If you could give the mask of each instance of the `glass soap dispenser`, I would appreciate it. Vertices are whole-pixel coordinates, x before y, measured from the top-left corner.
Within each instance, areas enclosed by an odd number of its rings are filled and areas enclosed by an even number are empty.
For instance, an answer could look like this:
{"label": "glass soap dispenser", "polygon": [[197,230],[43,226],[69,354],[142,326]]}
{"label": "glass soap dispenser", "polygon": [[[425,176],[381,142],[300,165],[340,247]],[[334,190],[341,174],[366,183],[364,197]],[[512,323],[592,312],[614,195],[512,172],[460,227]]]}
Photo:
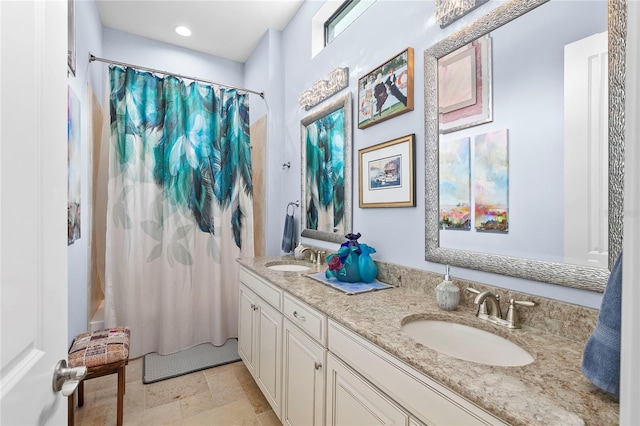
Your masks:
{"label": "glass soap dispenser", "polygon": [[451,281],[449,273],[450,269],[449,265],[446,265],[446,271],[443,282],[436,286],[436,297],[437,305],[442,309],[448,311],[456,310],[460,299],[460,291],[456,284]]}

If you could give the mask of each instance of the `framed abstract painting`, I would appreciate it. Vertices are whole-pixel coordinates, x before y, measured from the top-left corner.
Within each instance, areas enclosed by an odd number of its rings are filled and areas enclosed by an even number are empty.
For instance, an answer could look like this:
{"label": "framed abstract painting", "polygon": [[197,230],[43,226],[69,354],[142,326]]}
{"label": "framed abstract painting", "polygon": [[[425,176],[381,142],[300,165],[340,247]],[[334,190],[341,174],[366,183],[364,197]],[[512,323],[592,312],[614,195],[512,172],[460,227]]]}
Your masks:
{"label": "framed abstract painting", "polygon": [[79,98],[68,85],[68,245],[73,244],[81,235],[81,157],[80,152],[81,148],[80,117],[81,108]]}
{"label": "framed abstract painting", "polygon": [[439,132],[445,134],[486,123],[492,122],[492,89],[491,40],[490,35],[485,35],[438,60],[438,92]]}
{"label": "framed abstract painting", "polygon": [[508,155],[508,132],[507,129],[475,136],[474,177],[475,215],[474,219],[476,231],[507,233],[509,229],[509,178]]}
{"label": "framed abstract painting", "polygon": [[470,141],[470,137],[448,141],[439,140],[439,190],[440,198],[439,224],[441,229],[464,230],[470,230],[471,226],[471,184]]}

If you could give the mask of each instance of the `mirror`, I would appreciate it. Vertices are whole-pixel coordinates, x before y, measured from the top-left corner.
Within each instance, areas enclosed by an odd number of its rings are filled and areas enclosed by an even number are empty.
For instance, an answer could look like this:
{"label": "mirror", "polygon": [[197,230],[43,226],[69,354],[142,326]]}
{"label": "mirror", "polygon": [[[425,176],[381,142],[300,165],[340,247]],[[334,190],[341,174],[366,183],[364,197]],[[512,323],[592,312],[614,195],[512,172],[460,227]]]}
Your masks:
{"label": "mirror", "polygon": [[[425,196],[425,258],[429,261],[599,292],[604,291],[610,268],[622,247],[622,219],[624,139],[624,96],[626,13],[626,0],[610,0],[608,6],[603,2],[569,2],[541,0],[510,0],[468,26],[431,47],[425,51]],[[575,193],[565,190],[555,197],[551,196],[553,185],[563,188],[568,180],[565,161],[577,152],[588,151],[587,146],[565,153],[566,147],[555,147],[552,155],[545,144],[554,139],[563,145],[570,115],[565,108],[579,102],[562,87],[573,75],[563,76],[564,45],[592,34],[585,34],[554,47],[551,43],[558,39],[553,30],[582,21],[583,5],[601,6],[604,23],[608,22],[608,135],[604,133],[605,146],[600,156],[609,154],[604,166],[603,205],[592,210],[605,218],[604,242],[587,241],[604,252],[603,268],[565,256],[566,243],[573,238],[565,236],[565,212],[577,221],[591,215],[564,205]],[[484,83],[479,79],[480,86],[491,91],[484,113],[463,125],[440,124],[438,60],[469,57],[459,53],[473,41],[486,39],[487,34],[490,41],[487,70],[493,77]],[[442,229],[441,206],[447,194],[440,194],[441,168],[446,159],[440,155],[440,143],[458,142],[469,151],[470,225],[464,230]],[[503,159],[499,166],[506,168],[507,183],[503,198],[508,225],[496,220],[489,226],[476,225],[476,185],[483,179],[481,169],[494,170],[475,157],[487,140],[498,138],[501,142]],[[551,60],[560,61],[560,70],[537,68],[534,75],[525,73],[539,64],[526,66],[522,58],[542,63]],[[538,99],[555,90],[555,100],[540,104]],[[555,73],[557,79],[542,86],[536,85],[541,77],[550,78]],[[562,16],[556,11],[574,7],[572,13]],[[522,38],[513,38],[515,26],[523,33]],[[459,100],[447,94],[448,103],[454,105]],[[535,43],[546,47],[541,52],[531,48]],[[586,127],[593,133],[599,128],[594,124]],[[477,99],[485,99],[478,89]],[[536,25],[537,32],[526,28]],[[552,199],[557,199],[557,204],[550,205]],[[536,165],[531,169],[525,168],[532,163]],[[539,15],[542,22],[533,19]],[[554,252],[558,245],[560,254]]]}
{"label": "mirror", "polygon": [[302,236],[338,243],[343,242],[344,236],[352,231],[352,127],[351,94],[348,93],[311,114],[301,120],[302,186],[302,196],[303,202],[301,216]]}

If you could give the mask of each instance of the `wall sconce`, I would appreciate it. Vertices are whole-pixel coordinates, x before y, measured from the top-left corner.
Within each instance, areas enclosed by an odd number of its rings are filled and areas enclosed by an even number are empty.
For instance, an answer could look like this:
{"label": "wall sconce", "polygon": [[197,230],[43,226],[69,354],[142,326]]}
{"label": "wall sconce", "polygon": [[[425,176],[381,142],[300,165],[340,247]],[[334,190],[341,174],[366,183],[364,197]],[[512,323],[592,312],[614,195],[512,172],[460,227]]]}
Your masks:
{"label": "wall sconce", "polygon": [[348,67],[336,68],[330,72],[327,80],[319,80],[312,85],[312,88],[304,91],[300,94],[299,101],[300,108],[308,110],[348,86]]}

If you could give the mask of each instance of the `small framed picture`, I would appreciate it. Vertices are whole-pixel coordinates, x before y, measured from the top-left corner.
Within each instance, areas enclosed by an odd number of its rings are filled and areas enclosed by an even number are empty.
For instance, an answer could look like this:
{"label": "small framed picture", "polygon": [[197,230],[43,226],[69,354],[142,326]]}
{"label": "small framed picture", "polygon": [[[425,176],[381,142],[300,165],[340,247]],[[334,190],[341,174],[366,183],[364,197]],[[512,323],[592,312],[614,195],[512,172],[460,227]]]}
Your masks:
{"label": "small framed picture", "polygon": [[411,134],[396,139],[359,150],[359,208],[386,207],[415,207],[415,135]]}
{"label": "small framed picture", "polygon": [[409,47],[400,53],[368,73],[358,80],[358,128],[363,129],[401,114],[413,110],[413,49]]}

